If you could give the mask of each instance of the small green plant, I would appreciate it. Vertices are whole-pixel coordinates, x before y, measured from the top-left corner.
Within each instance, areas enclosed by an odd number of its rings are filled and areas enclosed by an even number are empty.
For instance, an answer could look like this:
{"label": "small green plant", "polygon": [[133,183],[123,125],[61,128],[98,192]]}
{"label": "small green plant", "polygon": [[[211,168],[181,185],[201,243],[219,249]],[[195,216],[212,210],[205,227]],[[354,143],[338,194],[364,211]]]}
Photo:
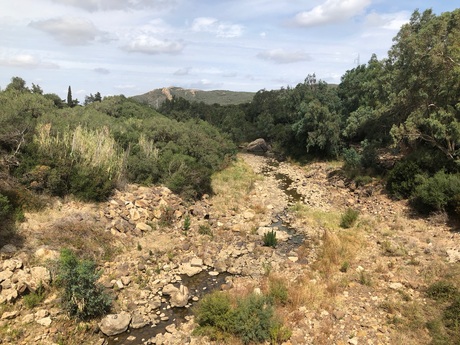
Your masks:
{"label": "small green plant", "polygon": [[96,270],[96,264],[91,260],[80,260],[70,249],[62,249],[58,264],[57,285],[63,289],[62,294],[62,302],[64,309],[68,312],[70,316],[85,320],[102,315],[110,309],[111,305],[111,297],[104,292],[103,286],[97,283],[101,273]]}
{"label": "small green plant", "polygon": [[269,281],[269,289],[268,296],[273,303],[278,304],[285,305],[288,301],[288,289],[284,280],[284,279],[277,277],[272,277]]}
{"label": "small green plant", "polygon": [[160,226],[165,227],[170,226],[173,224],[174,220],[174,209],[168,206],[167,207],[163,207],[161,211],[161,215],[159,221]]}
{"label": "small green plant", "polygon": [[190,228],[191,224],[190,217],[188,214],[185,217],[183,227],[184,232],[187,232]]}
{"label": "small green plant", "polygon": [[137,246],[137,250],[140,251],[142,250],[142,247],[138,241]]}
{"label": "small green plant", "polygon": [[45,295],[45,291],[44,287],[41,282],[36,290],[24,296],[23,301],[24,301],[24,305],[29,309],[31,309],[35,307],[41,303],[44,299]]}
{"label": "small green plant", "polygon": [[344,228],[346,228],[344,229],[353,227],[357,220],[359,215],[359,213],[358,211],[351,208],[348,208],[344,213],[341,218],[340,227]]}
{"label": "small green plant", "polygon": [[211,229],[208,225],[200,225],[198,231],[199,234],[204,235],[208,235],[212,237],[213,237],[213,233]]}
{"label": "small green plant", "polygon": [[358,280],[361,285],[370,286],[372,285],[372,282],[371,277],[369,273],[363,270],[359,272],[359,278]]}
{"label": "small green plant", "polygon": [[347,272],[350,266],[350,263],[348,261],[344,261],[341,266],[339,270],[341,271],[339,272],[345,273]]}
{"label": "small green plant", "polygon": [[277,244],[276,231],[274,230],[273,230],[266,232],[263,236],[263,245],[266,246],[275,248]]}

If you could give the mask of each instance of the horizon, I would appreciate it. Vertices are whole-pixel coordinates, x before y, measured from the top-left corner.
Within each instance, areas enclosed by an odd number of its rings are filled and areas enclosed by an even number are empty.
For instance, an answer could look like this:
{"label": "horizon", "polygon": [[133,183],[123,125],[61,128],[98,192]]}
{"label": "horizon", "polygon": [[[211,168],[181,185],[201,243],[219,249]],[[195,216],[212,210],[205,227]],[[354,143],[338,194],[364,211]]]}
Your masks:
{"label": "horizon", "polygon": [[108,0],[19,0],[0,5],[0,27],[3,33],[0,44],[0,88],[5,88],[14,76],[24,79],[28,85],[39,84],[45,92],[65,97],[70,84],[74,97],[82,101],[86,95],[100,92],[102,96],[123,95],[130,97],[169,86],[206,91],[222,90],[240,92],[253,92],[291,87],[303,82],[307,75],[312,74],[329,84],[338,84],[345,73],[358,65],[367,63],[373,54],[380,60],[386,57],[395,36],[417,8],[422,12],[431,7],[436,15],[457,8],[452,2],[431,3],[426,0],[418,0],[410,2],[374,0],[313,0],[308,2],[297,0],[226,0],[218,2],[190,0],[120,0],[116,2]]}

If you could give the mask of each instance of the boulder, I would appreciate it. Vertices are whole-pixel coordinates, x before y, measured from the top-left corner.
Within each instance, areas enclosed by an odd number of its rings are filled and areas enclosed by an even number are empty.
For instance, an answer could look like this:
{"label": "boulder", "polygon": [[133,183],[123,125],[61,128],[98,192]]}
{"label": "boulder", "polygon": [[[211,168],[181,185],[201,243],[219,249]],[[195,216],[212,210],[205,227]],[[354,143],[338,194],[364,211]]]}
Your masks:
{"label": "boulder", "polygon": [[269,151],[270,147],[269,146],[264,139],[260,138],[258,139],[257,139],[247,145],[246,149],[248,152],[257,153],[264,153],[268,151]]}
{"label": "boulder", "polygon": [[110,314],[104,317],[99,324],[99,328],[105,335],[110,336],[116,335],[122,333],[126,331],[131,321],[131,315],[127,313],[121,313],[119,314]]}
{"label": "boulder", "polygon": [[191,263],[185,263],[180,266],[179,271],[180,274],[185,274],[190,277],[195,275],[201,272],[204,269],[200,266],[192,266]]}
{"label": "boulder", "polygon": [[190,297],[189,290],[186,286],[182,285],[180,285],[179,290],[172,294],[171,295],[170,303],[171,307],[185,307],[187,304]]}

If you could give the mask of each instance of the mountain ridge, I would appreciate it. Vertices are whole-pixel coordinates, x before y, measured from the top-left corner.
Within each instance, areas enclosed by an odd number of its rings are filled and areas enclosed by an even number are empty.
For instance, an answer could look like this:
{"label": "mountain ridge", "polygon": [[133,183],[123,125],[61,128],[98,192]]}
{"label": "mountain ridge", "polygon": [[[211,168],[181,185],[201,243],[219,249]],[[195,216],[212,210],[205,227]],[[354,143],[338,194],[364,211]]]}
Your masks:
{"label": "mountain ridge", "polygon": [[171,86],[169,87],[165,87],[152,90],[140,95],[132,96],[131,98],[141,103],[145,103],[157,109],[158,109],[165,100],[170,100],[174,97],[179,97],[191,102],[202,102],[206,104],[230,105],[251,102],[256,92],[235,91],[225,90],[213,90],[207,91],[196,89],[187,89],[179,87]]}

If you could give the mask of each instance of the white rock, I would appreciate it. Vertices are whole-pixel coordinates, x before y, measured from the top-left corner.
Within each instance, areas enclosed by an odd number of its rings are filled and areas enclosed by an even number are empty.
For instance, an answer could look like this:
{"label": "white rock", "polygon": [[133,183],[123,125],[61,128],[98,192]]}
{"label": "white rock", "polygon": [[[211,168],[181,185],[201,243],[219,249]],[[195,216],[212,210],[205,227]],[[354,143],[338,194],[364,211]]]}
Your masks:
{"label": "white rock", "polygon": [[43,317],[45,318],[38,319],[35,321],[39,324],[43,326],[48,327],[51,325],[52,321],[50,317]]}
{"label": "white rock", "polygon": [[119,314],[110,314],[104,317],[99,324],[99,328],[105,335],[110,336],[116,335],[125,332],[128,328],[131,321],[131,315],[127,313],[121,313]]}

